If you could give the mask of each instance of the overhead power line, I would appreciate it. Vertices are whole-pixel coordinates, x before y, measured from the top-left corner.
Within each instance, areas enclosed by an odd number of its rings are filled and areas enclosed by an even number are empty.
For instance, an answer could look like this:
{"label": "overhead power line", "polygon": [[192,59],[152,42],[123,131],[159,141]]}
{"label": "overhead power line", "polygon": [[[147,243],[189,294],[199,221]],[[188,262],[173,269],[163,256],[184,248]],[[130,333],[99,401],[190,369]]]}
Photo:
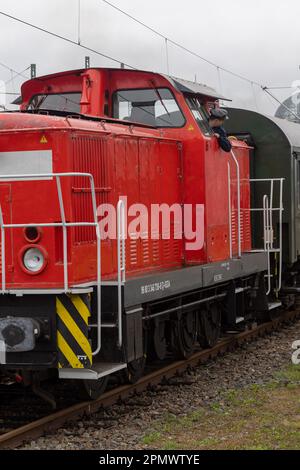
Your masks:
{"label": "overhead power line", "polygon": [[[115,10],[129,18],[133,21],[150,31],[164,40],[167,47],[168,43],[169,43],[194,56],[208,64],[216,68],[218,74],[218,78],[221,85],[220,71],[224,72],[249,83],[253,90],[254,84],[260,88],[270,97],[278,103],[288,109],[284,104],[271,93],[268,91],[273,88],[265,87],[263,84],[248,78],[231,70],[221,66],[206,58],[176,41],[145,23],[114,4],[107,0],[101,0],[101,1]],[[300,119],[300,117],[291,110],[290,110],[293,115],[298,119]],[[169,59],[167,54],[167,66],[169,69]],[[257,108],[257,102],[255,96],[255,103]],[[272,89],[281,89],[276,87]],[[282,87],[285,88],[291,88],[289,87]]]}
{"label": "overhead power line", "polygon": [[[0,66],[10,71],[12,75],[10,79],[5,82],[5,86],[14,81],[14,79],[18,77],[19,76],[27,79],[28,77],[25,75],[24,74],[30,67],[30,66],[20,72],[18,72],[11,67],[1,62],[0,61]],[[21,93],[13,92],[0,91],[0,95],[6,95],[19,96],[20,94]]]}
{"label": "overhead power line", "polygon": [[[253,88],[253,84],[259,87],[277,102],[283,105],[283,103],[271,94],[268,87],[264,86],[260,83],[234,72],[211,61],[205,58],[181,44],[175,41],[136,18],[107,0],[101,0],[106,4],[128,17],[132,20],[151,31],[165,40],[167,46],[169,43],[196,57],[217,69],[218,73],[222,71],[249,83]],[[117,59],[81,43],[78,37],[78,42],[49,30],[2,11],[0,11],[0,15],[41,32],[88,51],[119,64],[122,64],[131,69],[137,70],[136,67],[126,63],[122,60]],[[0,63],[0,65],[17,74],[18,75],[22,75],[4,64]],[[300,117],[291,111],[298,120]]]}
{"label": "overhead power line", "polygon": [[196,57],[219,70],[227,73],[238,78],[251,84],[254,84],[260,87],[264,87],[262,84],[230,70],[215,63],[193,51],[185,46],[170,38],[165,34],[162,33],[135,17],[128,13],[109,1],[105,0],[100,0],[114,9],[150,31],[163,39],[169,43]]}
{"label": "overhead power line", "polygon": [[[18,72],[11,67],[1,62],[0,61],[0,66],[17,75],[22,75],[27,69],[23,70],[25,71],[19,72]],[[24,78],[28,78],[26,77],[23,75]]]}
{"label": "overhead power line", "polygon": [[267,87],[268,90],[285,90],[297,88],[299,87],[289,86],[281,86],[277,87]]}
{"label": "overhead power line", "polygon": [[5,82],[5,85],[7,85],[13,81],[13,80],[19,76],[23,78],[29,79],[28,78],[25,74],[24,76],[24,73],[31,68],[30,67],[29,65],[27,68],[20,72],[13,72],[13,74],[11,78]]}
{"label": "overhead power line", "polygon": [[21,19],[12,15],[7,14],[6,12],[0,11],[0,15],[6,17],[19,23],[32,28],[39,31],[56,38],[64,41],[68,43],[89,51],[95,54],[119,64],[123,63],[127,67],[132,69],[136,69],[136,68],[126,63],[122,60],[117,59],[101,52],[97,50],[84,45],[64,36],[60,35],[49,30],[38,26],[34,24]]}
{"label": "overhead power line", "polygon": [[270,97],[283,107],[289,112],[298,120],[300,120],[300,116],[287,106],[286,105],[286,104],[282,102],[278,99],[271,93],[267,87],[265,87],[264,90]]}

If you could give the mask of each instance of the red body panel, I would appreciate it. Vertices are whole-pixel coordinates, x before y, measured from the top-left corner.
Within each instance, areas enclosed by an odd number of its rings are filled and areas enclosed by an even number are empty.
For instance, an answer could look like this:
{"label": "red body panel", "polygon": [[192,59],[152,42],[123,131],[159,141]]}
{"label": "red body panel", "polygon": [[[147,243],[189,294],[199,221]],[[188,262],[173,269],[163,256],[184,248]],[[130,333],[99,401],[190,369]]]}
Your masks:
{"label": "red body panel", "polygon": [[[181,204],[182,200],[181,177],[181,147],[177,142],[155,136],[147,137],[146,132],[133,132],[116,125],[106,126],[106,130],[100,129],[96,123],[88,123],[89,132],[83,129],[49,130],[29,132],[19,131],[10,131],[0,134],[0,152],[22,152],[25,159],[28,151],[53,150],[53,173],[77,172],[93,174],[96,188],[97,204],[110,203],[116,207],[119,197],[126,196],[128,207],[138,203],[144,204],[150,212],[152,203]],[[1,199],[5,224],[47,223],[60,222],[61,220],[55,180],[47,181],[12,181],[8,183],[0,182]],[[19,254],[28,243],[24,239],[23,228],[9,229],[10,237],[6,237],[6,262],[10,264],[6,275],[8,288],[53,287],[61,287],[63,283],[63,265],[62,228],[44,227],[39,244],[48,252],[48,264],[45,270],[37,276],[30,275],[22,269]],[[160,232],[158,240],[152,240],[145,233],[145,240],[136,239],[131,231],[132,238],[126,241],[127,263],[127,274],[133,274],[155,269],[166,269],[181,266],[183,256],[181,240],[164,240]],[[68,247],[69,255],[69,280],[71,285],[95,281],[96,243],[95,229],[91,227],[78,227],[69,229]],[[93,215],[90,191],[86,179],[82,177],[71,177],[62,180],[66,218],[68,222],[93,222]],[[110,240],[102,242],[102,275],[104,279],[115,278],[117,270],[116,240]],[[40,144],[41,137],[46,137],[48,144]],[[73,125],[78,125],[78,121],[73,121]],[[46,124],[48,118],[42,118]],[[134,219],[129,217],[128,222]]]}

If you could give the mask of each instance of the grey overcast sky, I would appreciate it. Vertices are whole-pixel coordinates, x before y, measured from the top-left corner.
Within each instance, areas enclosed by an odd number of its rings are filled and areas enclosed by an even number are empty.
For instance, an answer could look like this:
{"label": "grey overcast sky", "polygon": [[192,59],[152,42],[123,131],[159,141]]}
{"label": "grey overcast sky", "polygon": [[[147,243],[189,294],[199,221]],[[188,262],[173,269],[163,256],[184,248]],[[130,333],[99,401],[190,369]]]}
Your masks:
{"label": "grey overcast sky", "polygon": [[[300,14],[300,0],[286,0],[282,3],[271,0],[252,0],[248,2],[237,0],[190,0],[185,2],[178,0],[110,0],[116,5],[169,37],[219,65],[268,86],[289,86],[296,80],[300,80],[300,32],[296,22]],[[101,0],[81,0],[81,43],[139,68],[166,72],[166,55],[164,41],[107,5]],[[0,15],[0,61],[18,71],[22,71],[32,63],[36,63],[39,75],[70,69],[84,67],[84,55],[90,55],[92,66],[114,66],[112,62],[45,34],[22,25]],[[0,10],[77,41],[78,37],[78,0],[0,0]],[[220,89],[220,84],[216,69],[171,45],[169,49],[170,73],[176,76],[198,81]],[[223,94],[233,99],[233,106],[256,107],[251,85],[222,72],[221,85]],[[272,114],[278,106],[255,85],[255,97],[259,110]],[[23,79],[16,78],[8,84],[8,92],[18,91]],[[0,65],[0,80],[9,81],[12,74]],[[289,95],[289,91],[276,91],[276,96],[281,100]]]}

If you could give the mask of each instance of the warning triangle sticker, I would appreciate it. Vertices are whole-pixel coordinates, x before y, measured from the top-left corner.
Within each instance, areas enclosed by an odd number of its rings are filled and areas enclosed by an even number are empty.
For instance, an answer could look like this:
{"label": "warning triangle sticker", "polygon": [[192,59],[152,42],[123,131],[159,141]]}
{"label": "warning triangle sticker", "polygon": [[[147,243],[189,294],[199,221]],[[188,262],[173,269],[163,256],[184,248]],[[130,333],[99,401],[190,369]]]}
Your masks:
{"label": "warning triangle sticker", "polygon": [[43,136],[40,141],[41,144],[45,144],[49,142],[48,141],[46,137],[47,136]]}

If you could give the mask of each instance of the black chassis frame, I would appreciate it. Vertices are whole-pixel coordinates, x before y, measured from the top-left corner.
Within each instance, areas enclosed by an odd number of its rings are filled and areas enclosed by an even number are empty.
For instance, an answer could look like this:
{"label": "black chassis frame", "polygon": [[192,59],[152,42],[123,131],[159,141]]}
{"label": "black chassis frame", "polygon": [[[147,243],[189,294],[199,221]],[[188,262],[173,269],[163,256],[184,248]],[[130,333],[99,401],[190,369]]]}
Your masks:
{"label": "black chassis frame", "polygon": [[[211,264],[186,267],[169,271],[154,273],[141,277],[128,279],[122,289],[123,313],[123,331],[124,345],[122,349],[112,348],[112,344],[117,345],[117,329],[108,331],[103,338],[103,346],[101,356],[102,360],[132,362],[142,357],[144,353],[143,336],[143,330],[147,328],[146,323],[163,316],[170,319],[172,315],[181,314],[187,311],[200,309],[202,305],[216,301],[222,302],[224,313],[222,320],[229,328],[235,326],[238,312],[245,310],[245,295],[238,296],[235,292],[236,287],[242,288],[240,292],[245,293],[251,291],[253,302],[248,311],[264,312],[267,307],[267,300],[264,289],[264,275],[268,268],[267,253],[245,253],[241,257]],[[102,289],[102,303],[103,321],[109,323],[117,323],[117,313],[118,287],[112,283],[106,283]]]}
{"label": "black chassis frame", "polygon": [[[263,291],[264,282],[257,283],[258,274],[263,281],[263,275],[267,268],[267,255],[263,253],[248,253],[239,258],[211,264],[186,267],[165,272],[154,273],[141,277],[128,279],[122,289],[123,313],[123,333],[124,343],[122,348],[118,348],[117,328],[108,328],[103,330],[102,337],[102,350],[97,360],[129,363],[142,357],[144,353],[143,333],[147,323],[163,315],[167,318],[198,308],[204,303],[216,301],[225,302],[225,322],[228,326],[236,324],[236,302],[235,287],[243,287],[253,289],[254,284],[260,284],[260,294],[261,304],[266,301]],[[0,317],[11,316],[28,317],[38,319],[43,327],[43,339],[37,343],[36,348],[32,351],[24,353],[7,353],[7,365],[0,366],[2,370],[9,370],[22,369],[37,370],[53,369],[57,367],[56,320],[55,295],[25,295],[21,297],[10,295],[2,295],[0,301]],[[118,299],[117,291],[118,287],[115,283],[104,283],[102,287],[102,315],[103,323],[117,323]],[[92,323],[96,322],[96,307],[97,297],[93,294],[92,315]]]}

